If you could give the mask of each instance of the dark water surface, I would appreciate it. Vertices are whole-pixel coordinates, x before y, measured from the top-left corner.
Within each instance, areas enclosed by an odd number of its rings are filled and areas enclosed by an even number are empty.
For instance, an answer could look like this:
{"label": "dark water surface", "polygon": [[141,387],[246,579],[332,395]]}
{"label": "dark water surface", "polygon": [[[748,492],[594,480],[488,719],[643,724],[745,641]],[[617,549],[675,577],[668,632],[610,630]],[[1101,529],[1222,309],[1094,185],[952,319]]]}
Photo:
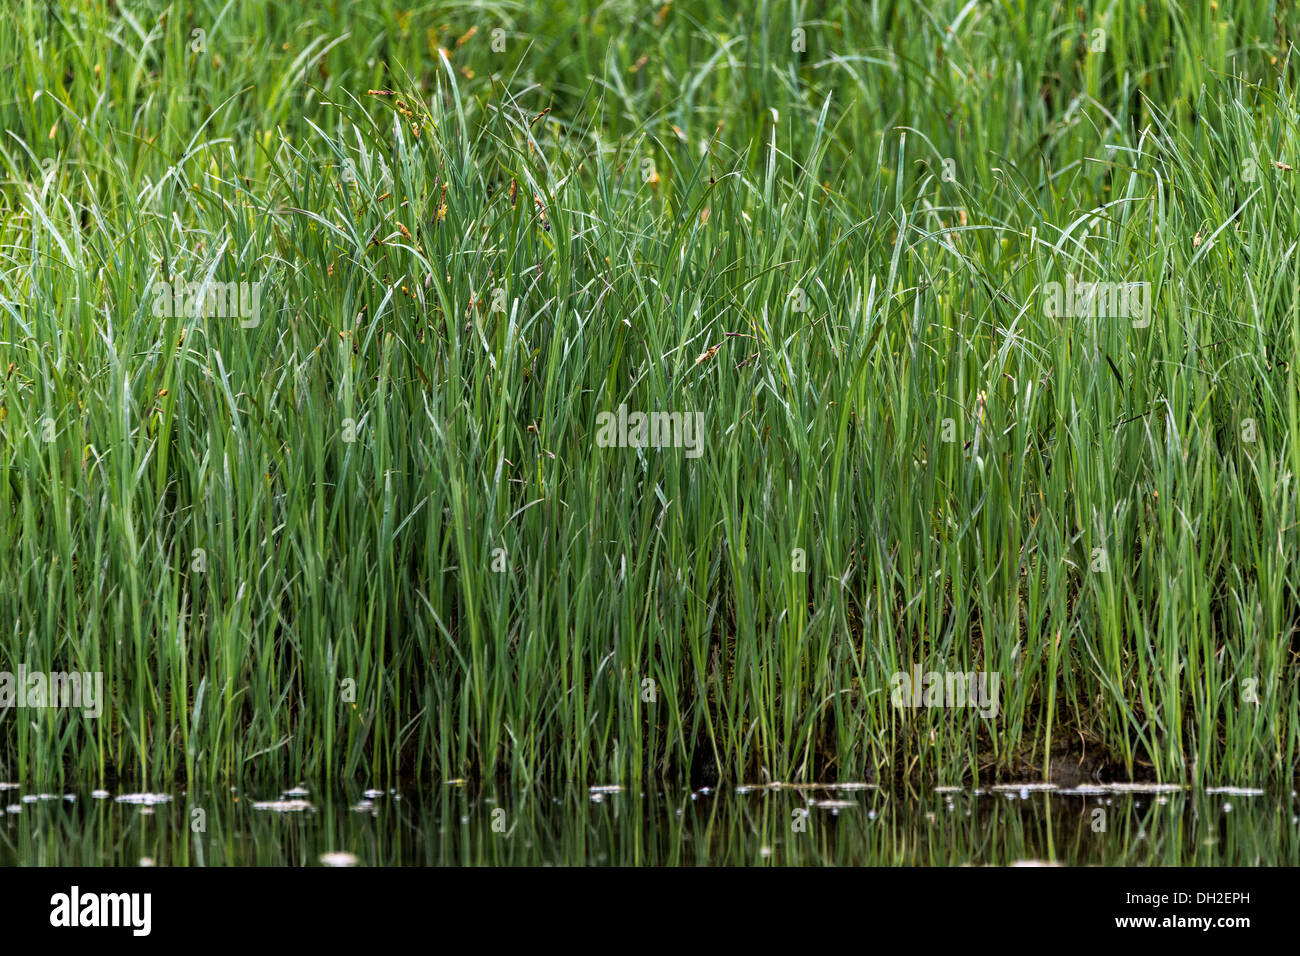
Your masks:
{"label": "dark water surface", "polygon": [[1300,803],[1292,791],[1153,789],[1121,784],[1048,790],[1034,786],[898,794],[862,785],[742,787],[692,793],[640,792],[601,788],[557,794],[484,795],[455,784],[424,792],[291,790],[250,793],[232,791],[203,795],[39,793],[0,783],[0,865],[112,866],[521,865],[966,865],[1029,863],[1080,865],[1295,865],[1300,862]]}

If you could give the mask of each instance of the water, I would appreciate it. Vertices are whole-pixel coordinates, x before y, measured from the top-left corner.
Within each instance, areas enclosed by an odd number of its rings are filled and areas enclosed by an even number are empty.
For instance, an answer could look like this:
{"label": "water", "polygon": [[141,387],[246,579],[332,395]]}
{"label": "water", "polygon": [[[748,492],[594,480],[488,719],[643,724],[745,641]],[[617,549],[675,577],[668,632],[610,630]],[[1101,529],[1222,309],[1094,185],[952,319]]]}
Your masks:
{"label": "water", "polygon": [[211,794],[39,793],[0,783],[0,865],[216,866],[239,865],[966,865],[1040,863],[1079,865],[1295,865],[1300,862],[1300,803],[1293,792],[1155,790],[1121,786],[1052,790],[1021,788],[894,793],[865,786],[731,788],[697,792],[632,792],[607,787],[550,794],[483,795],[456,784],[425,791],[317,792],[309,788]]}

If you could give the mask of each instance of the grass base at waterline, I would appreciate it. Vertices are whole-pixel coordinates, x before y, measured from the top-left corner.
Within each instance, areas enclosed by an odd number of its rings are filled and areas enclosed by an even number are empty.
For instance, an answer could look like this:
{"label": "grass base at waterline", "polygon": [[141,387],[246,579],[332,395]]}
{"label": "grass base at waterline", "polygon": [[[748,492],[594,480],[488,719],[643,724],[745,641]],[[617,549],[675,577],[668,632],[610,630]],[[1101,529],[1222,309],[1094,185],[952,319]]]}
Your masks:
{"label": "grass base at waterline", "polygon": [[[1296,479],[1300,123],[1292,11],[1240,0],[1197,6],[914,3],[600,5],[550,2],[410,10],[376,0],[295,11],[272,3],[23,3],[0,11],[0,646],[0,670],[102,672],[107,703],[98,719],[72,709],[0,709],[0,767],[21,781],[230,781],[251,773],[321,779],[570,781],[871,779],[943,782],[1056,771],[1084,756],[1118,777],[1242,784],[1292,780],[1300,757]],[[999,677],[996,716],[965,706],[895,707],[890,680],[913,670]],[[669,441],[599,445],[599,421],[621,409],[703,417],[698,452]]]}

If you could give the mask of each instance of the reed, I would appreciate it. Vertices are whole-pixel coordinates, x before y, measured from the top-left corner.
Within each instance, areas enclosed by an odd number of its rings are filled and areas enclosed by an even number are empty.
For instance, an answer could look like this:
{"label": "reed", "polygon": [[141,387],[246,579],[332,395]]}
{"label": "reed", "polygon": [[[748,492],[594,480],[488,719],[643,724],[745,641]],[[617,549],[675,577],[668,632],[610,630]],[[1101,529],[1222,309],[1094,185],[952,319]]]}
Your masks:
{"label": "reed", "polygon": [[[467,3],[14,2],[0,18],[0,669],[103,672],[108,703],[98,719],[70,709],[0,709],[0,773],[33,781],[221,782],[260,772],[290,779],[586,781],[870,779],[954,782],[1101,762],[1115,775],[1242,783],[1293,778],[1300,753],[1296,480],[1300,124],[1292,10],[1250,0],[1184,4],[883,2]],[[999,675],[998,709],[894,706],[890,681],[913,670]],[[598,417],[619,410],[704,414],[699,456],[684,447],[601,447]],[[1052,284],[1103,283],[1083,306]]]}

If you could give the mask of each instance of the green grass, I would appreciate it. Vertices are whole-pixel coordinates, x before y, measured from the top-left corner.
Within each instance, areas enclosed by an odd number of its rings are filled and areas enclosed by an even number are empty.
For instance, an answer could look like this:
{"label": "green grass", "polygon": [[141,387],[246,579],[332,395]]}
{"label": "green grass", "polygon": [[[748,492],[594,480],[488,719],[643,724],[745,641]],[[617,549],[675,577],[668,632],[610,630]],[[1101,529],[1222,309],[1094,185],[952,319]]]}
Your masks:
{"label": "green grass", "polygon": [[[1290,780],[1300,759],[1297,538],[1300,148],[1294,6],[1268,3],[1009,2],[637,3],[188,3],[13,0],[0,18],[0,669],[102,671],[111,700],[100,720],[61,710],[0,710],[0,773],[36,780],[219,781],[262,772],[296,778],[502,778],[517,783],[681,780],[712,760],[728,780],[871,777],[947,782],[1103,760],[1113,773],[1202,783]],[[918,662],[925,670],[983,670],[1001,676],[1000,713],[892,707],[888,680]],[[704,452],[596,447],[597,414],[618,409],[705,412]],[[1047,316],[1044,286],[1067,279],[1150,284],[1151,323]],[[263,282],[259,325],[214,315],[154,317],[156,281]]]}

